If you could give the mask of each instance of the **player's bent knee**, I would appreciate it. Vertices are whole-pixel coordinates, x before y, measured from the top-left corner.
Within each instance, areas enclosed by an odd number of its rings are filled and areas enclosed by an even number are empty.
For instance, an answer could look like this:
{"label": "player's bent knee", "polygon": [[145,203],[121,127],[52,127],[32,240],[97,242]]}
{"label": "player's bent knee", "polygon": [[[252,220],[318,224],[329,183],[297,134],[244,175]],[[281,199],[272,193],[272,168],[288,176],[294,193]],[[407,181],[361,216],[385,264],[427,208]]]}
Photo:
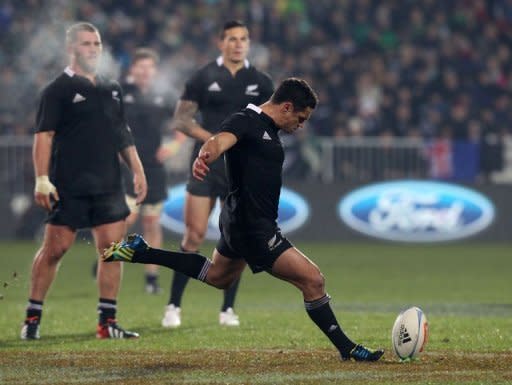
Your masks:
{"label": "player's bent knee", "polygon": [[221,278],[214,278],[212,279],[208,279],[207,282],[212,286],[213,286],[218,289],[223,290],[229,287],[230,287],[231,282]]}
{"label": "player's bent knee", "polygon": [[325,279],[322,273],[319,272],[315,274],[312,280],[312,284],[315,288],[323,290],[325,287]]}
{"label": "player's bent knee", "polygon": [[63,247],[55,246],[53,247],[45,247],[40,250],[36,257],[37,259],[46,261],[49,264],[58,264],[68,249],[67,247]]}
{"label": "player's bent knee", "polygon": [[142,219],[142,224],[144,229],[149,230],[156,230],[160,229],[160,221],[159,217],[153,216],[143,216]]}
{"label": "player's bent knee", "polygon": [[303,291],[308,293],[310,295],[316,296],[320,296],[324,294],[325,288],[325,278],[321,272],[317,271],[309,276],[305,283]]}
{"label": "player's bent knee", "polygon": [[197,227],[187,226],[186,232],[184,238],[186,245],[192,248],[197,249],[201,243],[205,240],[206,230],[195,228]]}
{"label": "player's bent knee", "polygon": [[210,285],[222,290],[228,289],[229,288],[234,284],[235,280],[236,279],[230,276],[226,276],[215,274],[208,274],[206,281]]}

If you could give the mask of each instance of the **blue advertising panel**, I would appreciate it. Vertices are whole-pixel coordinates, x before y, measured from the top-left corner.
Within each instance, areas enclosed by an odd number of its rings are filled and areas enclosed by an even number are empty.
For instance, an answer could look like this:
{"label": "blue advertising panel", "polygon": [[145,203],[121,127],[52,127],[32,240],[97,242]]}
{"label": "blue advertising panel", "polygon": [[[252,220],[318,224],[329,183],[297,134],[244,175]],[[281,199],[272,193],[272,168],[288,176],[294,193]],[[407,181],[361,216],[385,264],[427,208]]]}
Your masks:
{"label": "blue advertising panel", "polygon": [[[278,213],[278,225],[284,233],[289,233],[299,229],[306,223],[310,215],[310,209],[308,204],[302,196],[288,188],[283,187],[281,190]],[[161,217],[161,224],[167,229],[179,234],[184,234],[185,226],[183,215],[183,209],[185,202],[186,185],[181,183],[168,189],[168,199],[165,201]],[[221,207],[218,201],[210,216],[207,229],[206,238],[212,240],[216,240],[220,237],[219,228],[219,216]]]}
{"label": "blue advertising panel", "polygon": [[354,190],[341,199],[338,205],[338,213],[343,222],[352,229],[370,236],[387,240],[406,242],[433,242],[453,240],[469,237],[478,233],[485,229],[493,222],[495,215],[494,205],[483,195],[469,188],[452,184],[428,181],[413,181],[407,180],[373,184]]}
{"label": "blue advertising panel", "polygon": [[[278,215],[278,222],[284,234],[293,242],[306,241],[335,242],[345,241],[352,242],[388,241],[429,243],[448,240],[512,242],[512,185],[468,184],[443,183],[431,181],[413,181],[409,180],[370,184],[341,183],[323,184],[316,181],[285,180],[286,188],[282,189]],[[161,220],[170,237],[180,237],[184,230],[183,211],[185,200],[185,187],[181,179],[172,181],[168,199],[165,203]],[[17,221],[8,215],[0,216],[0,237],[7,238],[16,236],[33,237],[44,221],[44,212],[35,206],[27,215]],[[208,238],[215,241],[218,237],[218,219],[221,206],[215,206],[208,225]],[[139,221],[131,231],[143,232]]]}

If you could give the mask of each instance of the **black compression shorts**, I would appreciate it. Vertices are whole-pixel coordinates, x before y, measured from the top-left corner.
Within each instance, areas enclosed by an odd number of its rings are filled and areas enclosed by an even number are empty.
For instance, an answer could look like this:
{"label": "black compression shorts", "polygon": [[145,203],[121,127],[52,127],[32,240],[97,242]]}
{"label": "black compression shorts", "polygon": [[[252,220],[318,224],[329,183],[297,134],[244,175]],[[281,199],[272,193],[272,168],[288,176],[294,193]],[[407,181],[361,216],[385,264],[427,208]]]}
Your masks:
{"label": "black compression shorts", "polygon": [[48,216],[46,222],[55,225],[64,225],[69,227],[74,230],[85,228],[92,228],[104,224],[116,222],[125,219],[130,213],[125,200],[125,196],[123,191],[113,193],[78,197],[67,194],[61,191],[59,194],[59,201],[53,203],[53,207]]}

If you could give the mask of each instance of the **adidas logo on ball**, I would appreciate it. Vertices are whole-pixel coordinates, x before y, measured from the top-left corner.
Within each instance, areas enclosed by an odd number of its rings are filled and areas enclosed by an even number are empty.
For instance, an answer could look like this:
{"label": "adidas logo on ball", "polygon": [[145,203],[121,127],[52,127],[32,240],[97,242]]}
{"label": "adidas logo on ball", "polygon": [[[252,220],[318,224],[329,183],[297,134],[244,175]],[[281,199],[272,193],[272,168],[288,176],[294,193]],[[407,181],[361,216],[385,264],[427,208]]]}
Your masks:
{"label": "adidas logo on ball", "polygon": [[405,326],[405,325],[402,324],[400,327],[399,339],[398,344],[399,345],[413,341],[409,334]]}
{"label": "adidas logo on ball", "polygon": [[398,357],[403,360],[416,358],[423,350],[428,338],[428,323],[425,315],[421,309],[417,307],[412,307],[401,312],[396,319],[392,331],[392,341],[393,349]]}

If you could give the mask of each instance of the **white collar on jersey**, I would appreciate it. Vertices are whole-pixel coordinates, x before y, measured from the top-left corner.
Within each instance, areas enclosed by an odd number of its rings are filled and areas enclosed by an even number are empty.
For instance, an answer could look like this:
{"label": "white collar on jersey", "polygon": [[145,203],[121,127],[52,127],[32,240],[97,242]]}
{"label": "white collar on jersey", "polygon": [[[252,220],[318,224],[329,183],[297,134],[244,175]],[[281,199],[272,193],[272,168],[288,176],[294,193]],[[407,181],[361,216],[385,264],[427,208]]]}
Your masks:
{"label": "white collar on jersey", "polygon": [[250,103],[245,107],[248,109],[250,109],[254,111],[259,114],[261,114],[262,110],[261,108],[251,103]]}
{"label": "white collar on jersey", "polygon": [[75,72],[68,66],[64,69],[64,73],[66,73],[69,77],[73,77],[75,74]]}
{"label": "white collar on jersey", "polygon": [[[223,58],[224,57],[220,56],[216,59],[216,62],[218,66],[222,66],[223,64]],[[250,64],[248,60],[246,59],[244,59],[244,66],[245,68],[249,68]]]}

